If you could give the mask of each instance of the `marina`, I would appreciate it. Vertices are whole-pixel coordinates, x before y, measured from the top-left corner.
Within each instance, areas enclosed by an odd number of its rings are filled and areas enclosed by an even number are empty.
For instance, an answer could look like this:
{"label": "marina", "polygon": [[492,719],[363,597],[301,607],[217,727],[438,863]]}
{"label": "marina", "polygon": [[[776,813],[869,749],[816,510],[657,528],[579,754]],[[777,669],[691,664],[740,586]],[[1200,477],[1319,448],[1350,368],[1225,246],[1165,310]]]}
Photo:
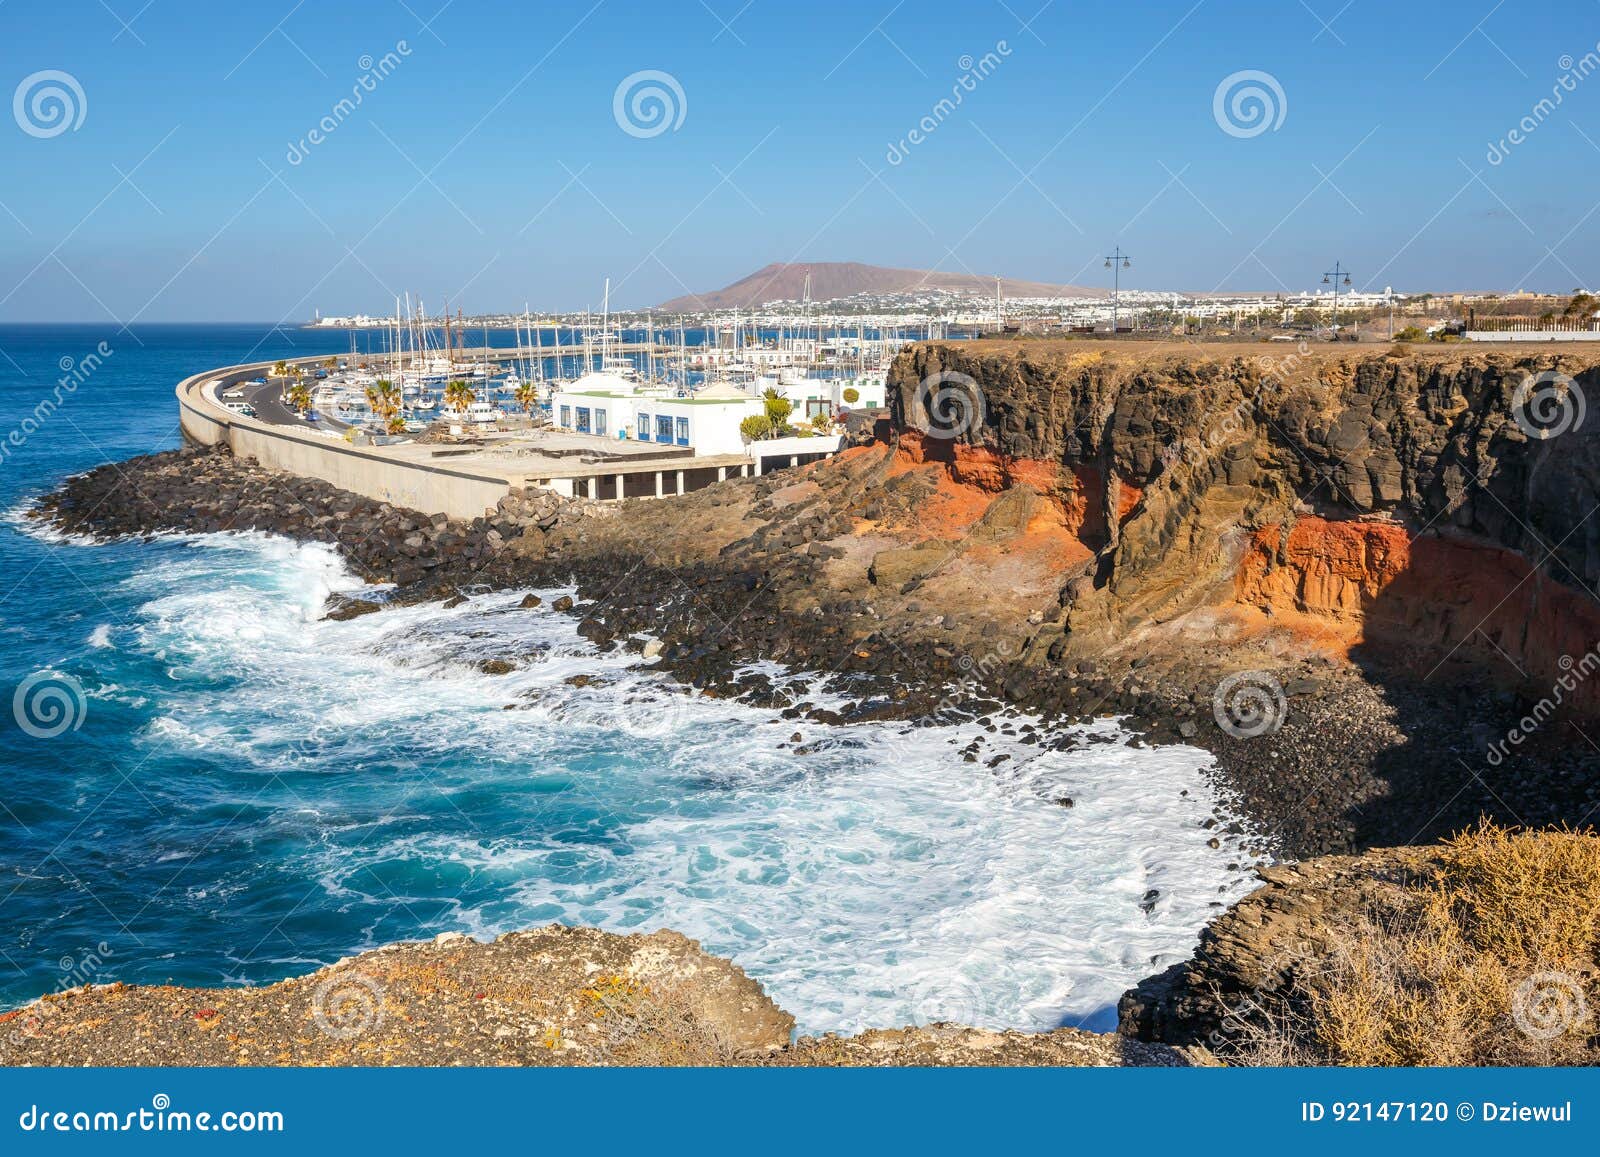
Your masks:
{"label": "marina", "polygon": [[[541,487],[569,497],[607,501],[683,494],[724,479],[813,462],[838,451],[853,415],[867,417],[884,406],[886,373],[894,354],[911,339],[899,331],[792,326],[769,330],[741,325],[630,329],[612,323],[608,310],[584,326],[547,326],[530,316],[510,332],[483,327],[473,334],[460,317],[433,319],[408,301],[397,304],[395,317],[368,332],[368,351],[342,354],[290,359],[204,374],[178,388],[195,412],[217,406],[227,413],[184,427],[192,440],[209,442],[236,426],[301,446],[290,456],[300,462],[320,444],[323,457],[357,451],[368,466],[360,475],[443,465],[499,481],[502,488]],[[416,488],[372,480],[364,492],[418,494]],[[321,476],[349,478],[349,471],[329,468]],[[442,509],[462,513],[452,497]]]}

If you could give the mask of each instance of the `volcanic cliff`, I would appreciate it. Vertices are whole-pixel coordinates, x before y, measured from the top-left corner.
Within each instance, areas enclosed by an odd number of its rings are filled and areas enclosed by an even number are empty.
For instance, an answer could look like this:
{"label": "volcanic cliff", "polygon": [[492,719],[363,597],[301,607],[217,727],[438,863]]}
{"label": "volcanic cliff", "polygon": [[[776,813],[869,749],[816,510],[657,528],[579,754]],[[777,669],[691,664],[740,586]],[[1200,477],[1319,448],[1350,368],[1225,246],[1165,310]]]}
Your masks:
{"label": "volcanic cliff", "polygon": [[[1054,503],[1087,550],[1060,585],[1066,655],[1139,645],[1140,633],[1201,607],[1224,607],[1244,625],[1283,622],[1334,651],[1382,656],[1424,675],[1446,660],[1548,685],[1599,639],[1600,521],[1592,520],[1600,471],[1600,435],[1583,418],[1584,396],[1600,384],[1595,350],[1561,354],[1392,348],[1379,353],[1257,345],[1159,351],[1044,343],[920,345],[893,367],[891,405],[907,453],[943,462],[953,480],[990,489],[1029,484]],[[1600,685],[1583,685],[1575,699],[1586,714],[1600,704]]]}

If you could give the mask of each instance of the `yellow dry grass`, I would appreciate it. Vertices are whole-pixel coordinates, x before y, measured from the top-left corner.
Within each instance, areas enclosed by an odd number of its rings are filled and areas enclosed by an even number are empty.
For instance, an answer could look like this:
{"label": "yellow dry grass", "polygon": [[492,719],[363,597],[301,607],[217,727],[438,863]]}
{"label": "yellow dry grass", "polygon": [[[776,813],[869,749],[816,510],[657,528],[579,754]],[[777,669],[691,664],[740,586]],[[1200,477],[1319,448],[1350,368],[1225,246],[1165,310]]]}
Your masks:
{"label": "yellow dry grass", "polygon": [[1320,1063],[1381,1066],[1594,1064],[1600,1059],[1595,1012],[1600,1002],[1600,837],[1571,831],[1520,833],[1485,823],[1444,843],[1433,875],[1404,889],[1394,904],[1330,928],[1323,950],[1297,968],[1294,998],[1245,1051],[1255,1063]]}

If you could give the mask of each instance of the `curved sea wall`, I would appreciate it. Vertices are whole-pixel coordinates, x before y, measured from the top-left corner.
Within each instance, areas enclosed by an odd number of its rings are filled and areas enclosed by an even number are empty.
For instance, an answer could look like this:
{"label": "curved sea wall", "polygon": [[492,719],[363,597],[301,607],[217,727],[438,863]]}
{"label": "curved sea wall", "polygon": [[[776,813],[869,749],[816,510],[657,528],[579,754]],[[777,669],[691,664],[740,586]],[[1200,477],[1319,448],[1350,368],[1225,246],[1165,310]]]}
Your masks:
{"label": "curved sea wall", "polygon": [[[471,519],[493,507],[524,479],[438,464],[373,447],[358,447],[316,431],[275,425],[228,410],[216,399],[216,391],[263,374],[276,363],[263,362],[208,371],[183,380],[176,389],[181,429],[187,441],[208,447],[226,443],[236,456],[253,458],[265,466],[328,482],[351,493],[425,513]],[[314,366],[321,358],[302,361]]]}

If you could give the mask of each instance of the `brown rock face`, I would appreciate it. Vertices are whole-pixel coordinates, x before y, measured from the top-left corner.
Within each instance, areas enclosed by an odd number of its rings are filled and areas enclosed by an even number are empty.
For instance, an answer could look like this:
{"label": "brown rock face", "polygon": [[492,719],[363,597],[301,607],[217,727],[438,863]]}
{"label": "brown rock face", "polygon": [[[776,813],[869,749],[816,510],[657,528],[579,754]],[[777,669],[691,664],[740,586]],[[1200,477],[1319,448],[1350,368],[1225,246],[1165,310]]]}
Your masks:
{"label": "brown rock face", "polygon": [[[1531,679],[1552,685],[1571,668],[1562,659],[1576,660],[1600,641],[1600,607],[1589,594],[1542,573],[1517,552],[1453,536],[1414,535],[1398,523],[1340,522],[1305,515],[1290,528],[1272,527],[1258,533],[1238,572],[1238,598],[1245,605],[1298,617],[1301,628],[1340,646],[1363,646],[1423,670],[1465,649],[1475,657],[1485,639],[1521,660]],[[1600,705],[1600,683],[1576,682],[1567,703],[1589,715]]]}
{"label": "brown rock face", "polygon": [[[969,421],[937,450],[955,479],[1012,487],[1023,472],[1069,512],[1075,535],[1095,553],[1092,583],[1063,573],[1063,660],[1092,653],[1138,629],[1208,607],[1235,610],[1244,625],[1286,624],[1334,650],[1360,645],[1426,673],[1443,660],[1523,670],[1530,686],[1549,686],[1600,638],[1593,593],[1600,574],[1600,423],[1582,421],[1584,397],[1600,390],[1600,347],[1556,353],[1451,348],[1377,353],[1254,345],[1162,347],[1059,342],[928,344],[901,355],[891,371],[889,403],[895,424],[916,447],[927,445],[930,391],[947,381],[970,381],[977,400]],[[1570,699],[1587,713],[1600,706],[1600,691],[1588,689]]]}

